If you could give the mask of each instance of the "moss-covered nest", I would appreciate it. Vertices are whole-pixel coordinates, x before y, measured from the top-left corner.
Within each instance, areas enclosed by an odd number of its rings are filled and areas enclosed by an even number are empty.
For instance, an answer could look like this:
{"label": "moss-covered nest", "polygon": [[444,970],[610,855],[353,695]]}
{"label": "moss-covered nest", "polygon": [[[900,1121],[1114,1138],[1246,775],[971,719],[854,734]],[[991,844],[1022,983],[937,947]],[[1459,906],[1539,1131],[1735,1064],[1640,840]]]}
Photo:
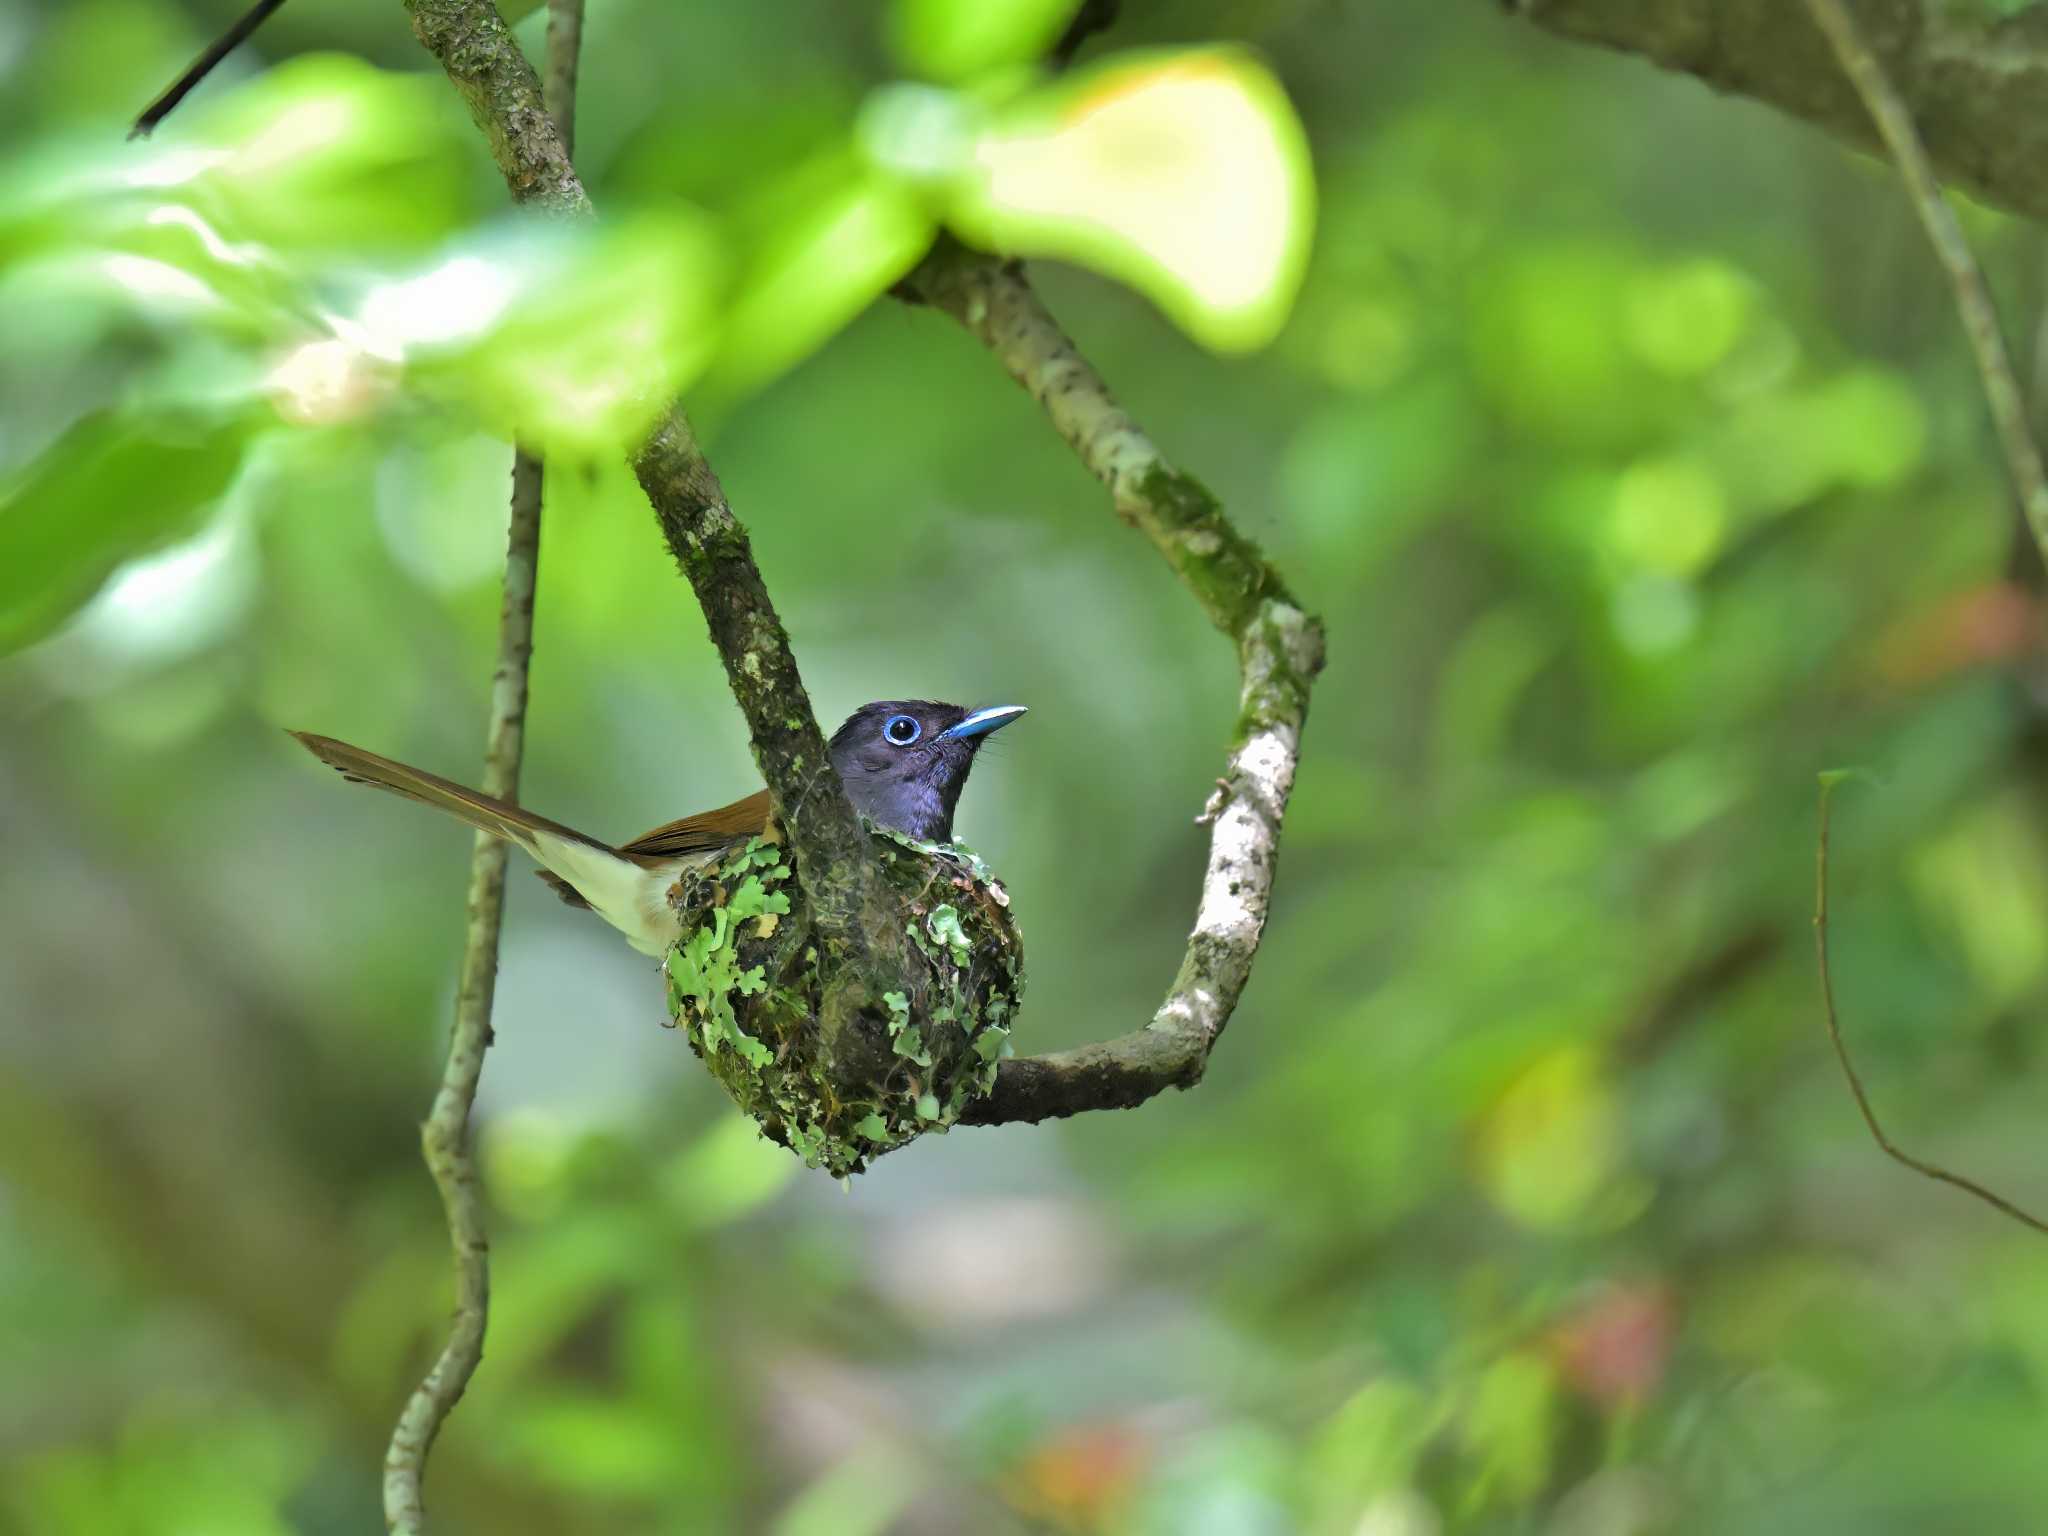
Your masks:
{"label": "moss-covered nest", "polygon": [[759,837],[727,850],[721,861],[681,881],[672,897],[683,918],[683,937],[665,959],[670,1013],[710,1072],[769,1138],[787,1146],[809,1165],[843,1177],[927,1131],[948,1129],[993,1083],[1023,985],[1022,950],[1004,890],[977,856],[959,845],[931,845],[876,831],[881,868],[906,917],[913,973],[905,990],[885,993],[884,1008],[861,1013],[830,1030],[823,1024],[820,949],[803,896],[781,846]]}

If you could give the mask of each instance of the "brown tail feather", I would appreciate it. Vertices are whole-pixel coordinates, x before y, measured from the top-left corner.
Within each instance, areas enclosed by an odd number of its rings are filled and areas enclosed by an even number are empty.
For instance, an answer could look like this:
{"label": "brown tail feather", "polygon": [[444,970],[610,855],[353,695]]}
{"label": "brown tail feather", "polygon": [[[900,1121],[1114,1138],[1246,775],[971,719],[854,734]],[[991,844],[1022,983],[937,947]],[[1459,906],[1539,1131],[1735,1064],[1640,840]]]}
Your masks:
{"label": "brown tail feather", "polygon": [[[608,852],[617,852],[606,844],[546,818],[418,768],[401,763],[332,738],[294,730],[290,733],[317,757],[350,780],[385,789],[453,815],[469,825],[534,852],[533,833],[544,832]],[[549,877],[559,890],[572,891],[563,881]],[[584,905],[579,895],[574,904]]]}

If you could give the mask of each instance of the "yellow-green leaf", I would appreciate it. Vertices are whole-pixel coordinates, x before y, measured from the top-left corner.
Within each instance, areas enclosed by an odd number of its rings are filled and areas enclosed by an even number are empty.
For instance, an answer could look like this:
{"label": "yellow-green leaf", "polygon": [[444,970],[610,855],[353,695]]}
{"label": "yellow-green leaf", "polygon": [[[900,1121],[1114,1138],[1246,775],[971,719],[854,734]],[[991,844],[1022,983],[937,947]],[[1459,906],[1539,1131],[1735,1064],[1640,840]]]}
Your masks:
{"label": "yellow-green leaf", "polygon": [[1306,136],[1281,85],[1263,65],[1241,51],[1223,49],[1121,57],[1027,96],[997,112],[975,146],[972,170],[956,187],[948,220],[970,242],[1011,253],[1060,257],[1093,267],[1144,292],[1197,340],[1220,352],[1246,350],[1269,342],[1284,321],[1303,275],[1312,226],[1314,198]]}

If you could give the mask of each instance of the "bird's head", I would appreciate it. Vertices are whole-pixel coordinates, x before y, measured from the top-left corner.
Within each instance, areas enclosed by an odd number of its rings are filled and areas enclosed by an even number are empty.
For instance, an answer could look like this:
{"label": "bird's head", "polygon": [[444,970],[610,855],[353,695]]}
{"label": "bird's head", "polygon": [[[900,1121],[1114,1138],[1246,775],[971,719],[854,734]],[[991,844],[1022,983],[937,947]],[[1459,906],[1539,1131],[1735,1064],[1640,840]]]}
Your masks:
{"label": "bird's head", "polygon": [[831,757],[855,809],[878,825],[930,843],[951,840],[953,814],[975,757],[988,735],[1027,713],[1023,706],[1005,705],[972,709],[935,701],[897,700],[869,703],[850,716],[831,738]]}

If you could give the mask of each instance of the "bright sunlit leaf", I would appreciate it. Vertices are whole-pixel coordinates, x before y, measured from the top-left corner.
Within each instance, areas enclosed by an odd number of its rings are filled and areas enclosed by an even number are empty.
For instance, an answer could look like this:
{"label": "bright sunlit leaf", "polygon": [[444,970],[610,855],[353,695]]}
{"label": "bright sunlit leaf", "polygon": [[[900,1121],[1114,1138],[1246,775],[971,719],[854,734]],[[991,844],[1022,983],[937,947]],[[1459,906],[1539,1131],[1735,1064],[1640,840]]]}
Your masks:
{"label": "bright sunlit leaf", "polygon": [[90,598],[122,563],[191,532],[235,478],[252,424],[248,416],[214,418],[108,411],[83,419],[0,489],[0,655],[45,635]]}
{"label": "bright sunlit leaf", "polygon": [[1002,66],[1032,62],[1046,54],[1078,8],[1078,0],[898,0],[891,12],[888,35],[892,50],[909,71],[938,80],[963,80]]}
{"label": "bright sunlit leaf", "polygon": [[409,380],[474,412],[483,426],[541,448],[580,455],[603,455],[636,438],[703,366],[713,350],[718,258],[709,231],[697,217],[679,211],[591,227],[523,225],[492,241],[458,251],[427,271],[369,292],[344,337],[377,356],[403,362]]}
{"label": "bright sunlit leaf", "polygon": [[1217,50],[1123,57],[1029,96],[997,114],[950,209],[950,221],[971,242],[1008,252],[1072,259],[1142,290],[1196,339],[1218,351],[1245,351],[1270,341],[1283,323],[1303,275],[1313,220],[1313,192],[1306,136],[1281,85],[1263,65],[1239,51]]}
{"label": "bright sunlit leaf", "polygon": [[[468,127],[440,82],[423,75],[380,71],[350,56],[314,55],[288,61],[226,96],[191,129],[207,152],[192,178],[170,191],[242,237],[278,250],[416,248],[449,235],[483,205]],[[149,158],[191,153],[173,131]]]}

